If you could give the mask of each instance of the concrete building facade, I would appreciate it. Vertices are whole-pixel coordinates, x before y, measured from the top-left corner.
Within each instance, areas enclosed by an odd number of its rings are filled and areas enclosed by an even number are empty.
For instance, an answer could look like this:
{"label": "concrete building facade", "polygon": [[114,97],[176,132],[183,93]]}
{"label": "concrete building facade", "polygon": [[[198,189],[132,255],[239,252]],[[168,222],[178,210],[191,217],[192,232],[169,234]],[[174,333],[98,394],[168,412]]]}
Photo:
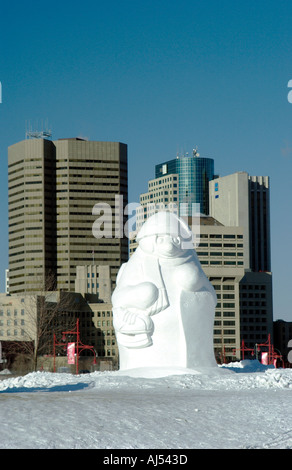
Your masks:
{"label": "concrete building facade", "polygon": [[99,357],[104,357],[111,360],[116,367],[118,363],[118,347],[114,330],[111,298],[112,290],[112,286],[110,266],[106,266],[91,264],[77,267],[75,285],[75,292],[81,294],[83,300],[82,303],[84,306],[80,313],[80,317],[83,339],[87,344],[94,346]]}
{"label": "concrete building facade", "polygon": [[106,266],[90,265],[85,265],[83,266],[77,266],[76,270],[75,287],[75,292],[80,294],[84,296],[95,295],[104,302],[111,303],[112,286],[110,266],[104,265]]}
{"label": "concrete building facade", "polygon": [[[76,266],[94,263],[110,266],[113,284],[120,265],[128,258],[128,241],[121,231],[121,237],[115,237],[117,220],[122,228],[124,223],[123,209],[128,203],[127,172],[127,145],[117,142],[93,142],[80,139],[62,139],[55,141],[43,139],[28,139],[9,147],[8,156],[9,200],[9,259],[10,293],[32,292],[41,290],[51,272],[55,280],[54,289],[74,291],[75,286]],[[93,215],[93,208],[98,202],[107,206],[111,209],[113,236],[95,238],[91,228],[98,214]],[[116,200],[117,195],[121,197],[123,207],[117,207]]]}
{"label": "concrete building facade", "polygon": [[36,284],[43,285],[46,273],[56,270],[56,219],[55,196],[55,147],[52,141],[39,139],[20,142],[10,147],[8,157],[8,187],[9,221],[9,288],[11,293],[32,292],[35,288]]}
{"label": "concrete building facade", "polygon": [[245,263],[247,268],[257,272],[262,271],[271,272],[270,239],[270,226],[269,177],[265,176],[251,176],[244,172],[238,172],[233,174],[217,178],[209,182],[210,190],[210,215],[223,224],[227,226],[240,226],[243,228],[245,243]]}
{"label": "concrete building facade", "polygon": [[259,343],[265,343],[268,339],[268,335],[270,335],[273,341],[273,310],[272,287],[272,277],[271,273],[254,272],[247,270],[240,282],[240,328],[241,338],[247,348],[252,348]]}
{"label": "concrete building facade", "polygon": [[201,216],[200,242],[196,248],[197,253],[203,269],[205,273],[215,289],[217,297],[217,303],[215,311],[214,330],[213,338],[215,355],[218,362],[229,362],[240,357],[240,283],[245,271],[244,260],[244,256],[243,233],[241,227],[225,227],[213,218]]}
{"label": "concrete building facade", "polygon": [[270,232],[270,187],[269,176],[251,176],[245,172],[239,172],[218,178],[210,182],[210,214],[222,224],[234,227],[242,227],[243,233],[245,274],[240,283],[240,306],[241,318],[240,323],[241,337],[246,347],[253,348],[254,344],[267,341],[269,334],[273,342],[273,311]]}
{"label": "concrete building facade", "polygon": [[35,320],[37,312],[37,304],[35,296],[28,296],[18,295],[12,296],[2,293],[0,296],[0,341],[34,341],[36,336],[36,324]]}
{"label": "concrete building facade", "polygon": [[166,208],[174,213],[179,214],[179,178],[178,174],[171,174],[153,179],[148,182],[148,192],[144,193],[140,195],[140,206],[136,210],[136,230],[139,230],[147,218],[154,214],[157,210]]}

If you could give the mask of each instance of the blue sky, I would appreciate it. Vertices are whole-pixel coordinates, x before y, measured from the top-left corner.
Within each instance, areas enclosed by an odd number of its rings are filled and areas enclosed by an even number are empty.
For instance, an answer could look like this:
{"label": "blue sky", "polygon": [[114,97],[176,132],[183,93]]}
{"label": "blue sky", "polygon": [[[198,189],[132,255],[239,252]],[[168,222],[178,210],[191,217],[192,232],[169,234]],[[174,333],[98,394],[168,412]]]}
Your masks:
{"label": "blue sky", "polygon": [[244,0],[178,1],[152,0],[74,1],[28,1],[1,1],[0,16],[0,80],[2,84],[2,102],[0,106],[0,214],[1,218],[0,291],[4,290],[4,270],[8,264],[7,193],[7,146],[25,138],[26,123],[39,128],[46,120],[53,131],[53,139],[81,136],[94,140],[122,141],[128,144],[129,162],[129,201],[138,202],[140,193],[147,191],[147,181],[154,177],[155,164],[174,158],[178,152],[191,152],[197,145],[201,156],[214,158],[216,172],[222,176],[238,171],[246,171],[252,175],[268,175],[271,179],[272,262],[274,289],[274,317],[292,321],[290,293],[292,256],[291,241],[292,226],[291,215],[292,192],[291,183],[292,157],[292,104],[288,102],[288,82],[292,77],[292,3],[288,0]]}

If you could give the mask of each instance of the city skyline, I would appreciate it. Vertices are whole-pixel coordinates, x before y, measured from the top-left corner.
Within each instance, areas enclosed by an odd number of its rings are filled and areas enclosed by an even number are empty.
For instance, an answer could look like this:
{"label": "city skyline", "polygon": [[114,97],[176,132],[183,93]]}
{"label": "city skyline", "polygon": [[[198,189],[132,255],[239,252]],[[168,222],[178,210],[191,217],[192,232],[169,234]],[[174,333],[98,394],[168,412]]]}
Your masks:
{"label": "city skyline", "polygon": [[[267,337],[273,338],[272,274],[270,260],[270,215],[269,178],[249,175],[245,172],[239,172],[223,177],[214,174],[214,160],[202,159],[194,148],[192,156],[188,154],[155,166],[156,178],[148,181],[148,192],[140,195],[140,206],[137,211],[137,231],[133,232],[130,244],[130,256],[133,256],[138,246],[137,238],[141,227],[156,212],[166,209],[184,218],[191,227],[194,245],[203,270],[216,291],[217,297],[214,325],[214,350],[218,359],[224,356],[228,362],[232,360],[240,348],[241,340],[251,349],[255,342],[265,341]],[[197,206],[196,217],[193,206]],[[181,240],[181,248],[185,245]]]}
{"label": "city skyline", "polygon": [[193,1],[172,2],[113,2],[109,5],[102,2],[85,1],[80,9],[78,2],[52,2],[49,10],[41,6],[36,9],[19,2],[2,6],[0,78],[2,89],[0,108],[0,179],[1,187],[0,210],[2,225],[0,236],[2,250],[0,260],[2,293],[4,290],[4,272],[8,265],[7,148],[25,137],[26,123],[30,122],[34,129],[40,129],[46,120],[55,140],[61,137],[84,137],[91,140],[126,142],[129,150],[129,202],[138,202],[139,194],[147,190],[147,181],[155,177],[153,170],[155,164],[175,158],[177,152],[191,152],[196,145],[201,156],[215,159],[215,172],[222,176],[245,170],[251,175],[269,175],[271,186],[271,238],[274,293],[274,319],[292,320],[289,294],[292,253],[290,245],[291,221],[287,215],[292,201],[290,178],[292,166],[292,142],[291,135],[292,105],[288,98],[288,83],[291,78],[292,6],[282,1],[233,4],[232,0],[210,1],[204,3]]}

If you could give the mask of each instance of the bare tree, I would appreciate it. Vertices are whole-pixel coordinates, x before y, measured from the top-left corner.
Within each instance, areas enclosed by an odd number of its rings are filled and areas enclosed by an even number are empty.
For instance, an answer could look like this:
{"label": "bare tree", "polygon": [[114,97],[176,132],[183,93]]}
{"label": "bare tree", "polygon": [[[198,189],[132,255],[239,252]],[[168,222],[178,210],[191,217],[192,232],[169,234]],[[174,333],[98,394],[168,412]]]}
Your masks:
{"label": "bare tree", "polygon": [[[17,341],[17,351],[21,348],[22,354],[26,356],[30,361],[32,365],[32,369],[36,371],[38,367],[38,357],[44,354],[51,354],[53,349],[53,334],[59,335],[64,329],[71,328],[76,320],[76,313],[75,298],[77,294],[69,292],[58,291],[54,291],[54,277],[49,275],[46,278],[44,283],[40,283],[40,291],[24,296],[24,301],[22,306],[24,311],[24,322],[22,326],[22,332],[23,332],[21,344]],[[10,347],[10,353],[16,346],[16,342],[11,342]]]}

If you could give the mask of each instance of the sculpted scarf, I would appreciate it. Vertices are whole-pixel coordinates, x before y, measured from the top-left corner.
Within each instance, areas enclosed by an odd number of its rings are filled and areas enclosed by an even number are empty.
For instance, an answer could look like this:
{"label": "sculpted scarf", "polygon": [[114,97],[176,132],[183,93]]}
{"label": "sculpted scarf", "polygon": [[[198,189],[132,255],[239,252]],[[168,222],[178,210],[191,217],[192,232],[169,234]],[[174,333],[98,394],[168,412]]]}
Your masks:
{"label": "sculpted scarf", "polygon": [[163,279],[161,267],[166,268],[181,265],[191,259],[193,255],[187,250],[184,256],[173,258],[159,258],[154,255],[147,255],[141,251],[141,252],[137,250],[138,254],[142,267],[143,276],[143,280],[151,282],[157,287],[159,291],[159,295],[157,301],[147,310],[147,314],[151,316],[165,309],[169,306],[169,302],[167,293]]}

